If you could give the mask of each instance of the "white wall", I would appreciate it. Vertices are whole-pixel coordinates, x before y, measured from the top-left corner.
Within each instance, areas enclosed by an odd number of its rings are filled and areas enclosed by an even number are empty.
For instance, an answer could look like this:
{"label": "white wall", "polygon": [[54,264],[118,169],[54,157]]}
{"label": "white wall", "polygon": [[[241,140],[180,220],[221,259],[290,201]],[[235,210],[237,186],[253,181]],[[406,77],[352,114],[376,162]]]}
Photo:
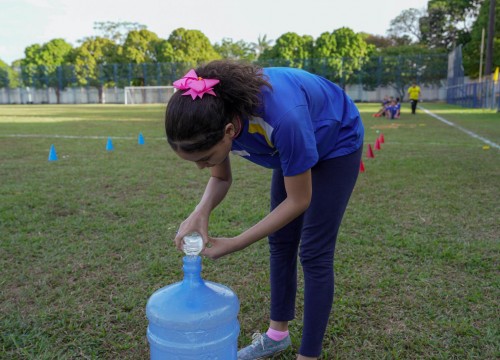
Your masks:
{"label": "white wall", "polygon": [[[54,88],[40,89],[18,88],[10,89],[4,88],[0,88],[0,104],[57,104],[57,96]],[[99,103],[99,94],[97,88],[89,87],[81,87],[77,88],[66,88],[60,92],[60,104],[95,104]],[[385,95],[396,97],[400,96],[393,87],[378,88],[373,91],[369,91],[363,90],[362,85],[346,85],[346,91],[351,98],[356,101],[369,102],[380,102]],[[421,86],[421,99],[424,101],[446,101],[446,89],[443,84],[442,86]],[[120,104],[124,104],[124,90],[120,88],[104,88],[103,93],[103,103]],[[407,100],[407,94],[403,100]]]}

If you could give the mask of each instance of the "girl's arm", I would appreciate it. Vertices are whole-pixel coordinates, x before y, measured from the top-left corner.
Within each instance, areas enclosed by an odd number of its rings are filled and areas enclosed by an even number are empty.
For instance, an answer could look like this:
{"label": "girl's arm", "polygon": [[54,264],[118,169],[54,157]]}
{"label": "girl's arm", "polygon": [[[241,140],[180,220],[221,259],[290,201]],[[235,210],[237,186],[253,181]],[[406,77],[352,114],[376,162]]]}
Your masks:
{"label": "girl's arm", "polygon": [[287,195],[286,199],[264,218],[256,224],[233,239],[215,238],[210,239],[211,247],[205,248],[202,254],[215,259],[222,256],[242,249],[280,229],[303,213],[309,206],[312,195],[312,189],[311,170],[307,171],[298,175],[284,178],[285,186]]}
{"label": "girl's arm", "polygon": [[223,162],[210,168],[211,176],[206,186],[203,196],[193,212],[189,216],[180,226],[177,234],[175,240],[176,245],[179,250],[182,250],[182,240],[183,236],[190,232],[195,231],[199,232],[202,235],[203,239],[208,239],[208,220],[211,212],[225,197],[232,183],[232,175],[229,157],[229,155]]}

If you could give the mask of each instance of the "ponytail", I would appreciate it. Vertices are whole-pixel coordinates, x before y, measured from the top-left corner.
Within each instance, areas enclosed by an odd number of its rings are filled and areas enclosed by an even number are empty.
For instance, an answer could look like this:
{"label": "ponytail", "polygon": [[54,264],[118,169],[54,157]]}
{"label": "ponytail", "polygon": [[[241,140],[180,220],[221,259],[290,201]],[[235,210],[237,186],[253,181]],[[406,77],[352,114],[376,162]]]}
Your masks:
{"label": "ponytail", "polygon": [[264,77],[262,69],[256,65],[225,60],[211,62],[194,70],[200,77],[208,79],[216,79],[220,81],[213,89],[216,96],[208,95],[194,100],[189,96],[183,96],[181,91],[176,91],[169,101],[166,109],[165,126],[167,139],[172,148],[176,151],[181,150],[187,152],[205,151],[217,144],[224,136],[225,126],[237,117],[244,118],[257,115],[257,110],[261,102],[261,90],[263,86],[272,87]]}

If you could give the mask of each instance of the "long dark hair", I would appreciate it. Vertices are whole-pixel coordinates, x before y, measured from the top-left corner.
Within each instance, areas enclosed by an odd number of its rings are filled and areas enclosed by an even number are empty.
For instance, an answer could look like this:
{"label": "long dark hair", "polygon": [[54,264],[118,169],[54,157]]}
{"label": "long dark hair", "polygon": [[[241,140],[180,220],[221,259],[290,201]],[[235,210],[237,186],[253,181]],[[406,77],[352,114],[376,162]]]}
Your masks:
{"label": "long dark hair", "polygon": [[195,69],[198,76],[208,79],[216,79],[220,81],[214,88],[215,96],[205,94],[202,99],[198,98],[194,100],[189,96],[182,96],[183,90],[176,91],[169,101],[166,109],[165,126],[167,138],[170,145],[175,151],[180,150],[187,152],[205,151],[217,144],[224,136],[225,126],[238,116],[242,118],[258,115],[256,111],[261,101],[260,91],[263,86],[272,87],[263,76],[262,68],[252,64],[225,60],[217,60]]}

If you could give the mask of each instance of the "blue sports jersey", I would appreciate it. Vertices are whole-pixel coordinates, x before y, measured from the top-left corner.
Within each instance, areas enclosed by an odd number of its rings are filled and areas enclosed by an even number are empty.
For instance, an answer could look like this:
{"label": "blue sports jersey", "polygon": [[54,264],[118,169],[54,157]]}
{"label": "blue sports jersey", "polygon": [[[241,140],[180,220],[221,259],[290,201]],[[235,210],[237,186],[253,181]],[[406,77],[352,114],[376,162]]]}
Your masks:
{"label": "blue sports jersey", "polygon": [[346,155],[354,152],[362,146],[364,130],[359,112],[353,102],[341,88],[326,79],[299,69],[287,68],[266,68],[263,72],[272,86],[272,90],[266,87],[262,88],[262,106],[258,110],[260,116],[243,119],[243,130],[233,142],[232,152],[260,165],[270,168],[282,168],[284,176],[294,176],[311,168],[319,161]]}

